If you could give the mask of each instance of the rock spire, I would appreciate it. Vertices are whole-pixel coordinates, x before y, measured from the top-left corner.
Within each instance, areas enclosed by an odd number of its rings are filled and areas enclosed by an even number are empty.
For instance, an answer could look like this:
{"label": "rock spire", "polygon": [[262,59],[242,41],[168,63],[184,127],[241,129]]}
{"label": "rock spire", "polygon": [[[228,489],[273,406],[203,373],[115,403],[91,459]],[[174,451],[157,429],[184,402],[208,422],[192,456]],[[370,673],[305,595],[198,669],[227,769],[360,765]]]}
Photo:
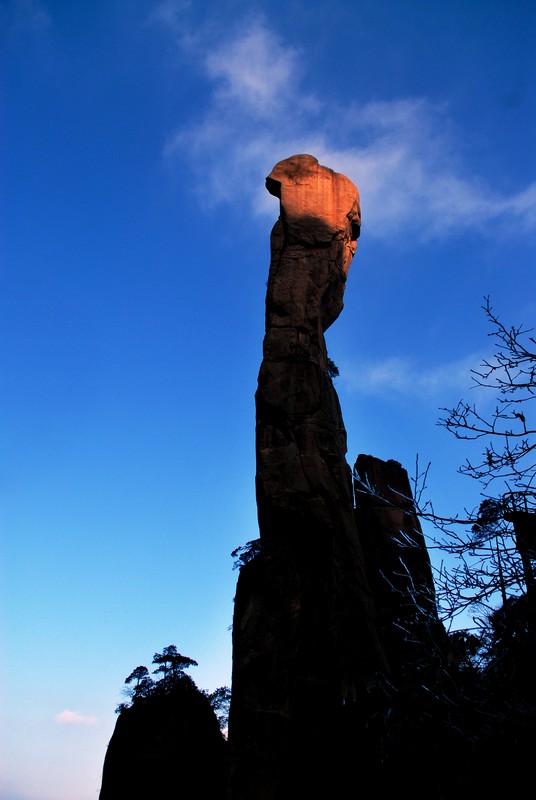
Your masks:
{"label": "rock spire", "polygon": [[[298,155],[277,163],[265,182],[268,190],[280,199],[280,216],[271,234],[271,259],[266,301],[266,331],[256,397],[256,488],[261,550],[241,571],[237,589],[233,630],[233,695],[230,724],[232,757],[231,790],[232,800],[280,800],[304,792],[306,779],[317,787],[334,771],[325,730],[342,727],[334,722],[347,702],[363,692],[386,662],[376,634],[373,604],[354,517],[351,473],[346,460],[346,436],[338,399],[329,374],[324,332],[341,314],[346,279],[360,230],[359,194],[351,180],[321,165],[312,155]],[[309,769],[312,758],[317,768]]]}

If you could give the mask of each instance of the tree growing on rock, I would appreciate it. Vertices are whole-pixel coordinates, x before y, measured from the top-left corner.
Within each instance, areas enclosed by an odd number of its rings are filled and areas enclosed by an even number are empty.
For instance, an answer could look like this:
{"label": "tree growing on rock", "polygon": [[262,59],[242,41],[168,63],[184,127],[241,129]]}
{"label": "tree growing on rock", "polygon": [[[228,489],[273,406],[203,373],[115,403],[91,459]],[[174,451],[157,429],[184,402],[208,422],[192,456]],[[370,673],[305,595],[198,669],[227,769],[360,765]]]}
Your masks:
{"label": "tree growing on rock", "polygon": [[206,696],[214,712],[222,731],[227,728],[231,689],[226,686],[219,687],[212,692],[199,690],[192,678],[184,672],[187,668],[199,665],[196,661],[178,652],[176,645],[169,645],[160,652],[154,654],[152,663],[159,665],[152,673],[162,676],[156,680],[151,678],[148,668],[142,664],[138,666],[126,677],[123,692],[129,702],[119,704],[116,709],[116,713],[120,714],[135,705],[139,706],[145,701],[168,694],[172,695],[188,689]]}
{"label": "tree growing on rock", "polygon": [[229,710],[231,698],[231,692],[230,688],[226,686],[222,686],[209,693],[205,693],[215,713],[222,731],[225,731],[228,725]]}
{"label": "tree growing on rock", "polygon": [[127,692],[130,702],[121,704],[118,709],[118,719],[105,756],[100,800],[121,800],[126,797],[132,800],[160,797],[175,797],[182,786],[193,786],[199,797],[224,798],[227,779],[227,743],[221,728],[224,714],[225,686],[210,695],[198,688],[184,669],[197,665],[194,660],[180,654],[173,644],[154,654],[158,680],[152,679],[146,666],[141,665],[135,668],[126,679]]}
{"label": "tree growing on rock", "polygon": [[132,673],[125,679],[125,685],[135,684],[126,692],[131,699],[133,701],[139,698],[146,698],[154,689],[155,684],[154,680],[150,677],[149,672],[146,666],[140,665],[134,669]]}
{"label": "tree growing on rock", "polygon": [[192,666],[198,666],[196,661],[179,653],[175,645],[164,647],[162,653],[155,653],[153,657],[153,664],[159,664],[158,668],[153,671],[153,674],[162,674],[161,686],[165,687],[172,687],[175,682],[182,679],[191,680],[191,678],[185,674],[184,670]]}

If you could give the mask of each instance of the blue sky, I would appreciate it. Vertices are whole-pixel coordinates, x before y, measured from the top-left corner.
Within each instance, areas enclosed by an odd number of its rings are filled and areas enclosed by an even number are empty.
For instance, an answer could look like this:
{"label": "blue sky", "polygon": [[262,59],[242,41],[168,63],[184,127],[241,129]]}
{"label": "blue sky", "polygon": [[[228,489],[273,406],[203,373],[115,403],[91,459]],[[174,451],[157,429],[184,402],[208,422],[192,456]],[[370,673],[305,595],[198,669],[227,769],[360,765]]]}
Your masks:
{"label": "blue sky", "polygon": [[0,792],[1,800],[92,800],[98,794],[102,764],[124,676],[170,642],[200,663],[191,676],[207,690],[230,682],[232,603],[236,578],[229,552],[257,535],[254,489],[254,394],[261,357],[270,230],[278,214],[277,201],[264,190],[264,178],[278,160],[303,151],[352,179],[361,190],[363,231],[349,277],[343,314],[327,335],[329,353],[342,373],[336,382],[348,434],[350,464],[360,452],[401,461],[412,474],[417,453],[422,464],[432,461],[427,492],[439,511],[449,513],[479,503],[478,487],[455,472],[470,451],[436,425],[441,409],[467,396],[492,407],[492,399],[471,390],[470,370],[490,351],[489,328],[480,307],[486,294],[504,322],[532,324],[536,316],[534,256],[536,239],[535,88],[536,6],[522,0],[400,0],[249,2],[127,0],[3,0],[0,4],[2,79],[0,305],[0,519],[2,538],[2,700]]}

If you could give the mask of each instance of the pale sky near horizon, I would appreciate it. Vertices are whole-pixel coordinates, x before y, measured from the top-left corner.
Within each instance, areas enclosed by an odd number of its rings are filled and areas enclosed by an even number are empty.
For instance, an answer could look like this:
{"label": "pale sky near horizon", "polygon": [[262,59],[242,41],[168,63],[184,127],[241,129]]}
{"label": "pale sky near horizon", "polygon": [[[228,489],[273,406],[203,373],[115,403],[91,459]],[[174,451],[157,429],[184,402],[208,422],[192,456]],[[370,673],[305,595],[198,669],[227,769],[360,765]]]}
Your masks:
{"label": "pale sky near horizon", "polygon": [[422,466],[431,461],[427,492],[440,512],[452,513],[479,504],[479,488],[455,472],[470,452],[436,424],[442,408],[466,397],[493,408],[493,398],[471,389],[470,369],[492,350],[481,302],[486,295],[505,324],[535,325],[536,105],[536,5],[528,0],[329,0],[182,2],[175,0],[0,0],[2,134],[0,165],[0,342],[2,651],[0,745],[0,800],[94,800],[98,795],[102,766],[125,676],[171,642],[200,664],[190,676],[208,691],[230,682],[232,605],[236,578],[230,552],[257,535],[254,487],[254,395],[261,358],[270,230],[278,215],[278,203],[263,186],[274,163],[295,153],[309,153],[355,182],[361,193],[363,227],[346,290],[344,311],[327,335],[329,353],[341,372],[335,382],[348,434],[348,463],[361,452],[398,460],[413,474],[417,453]]}

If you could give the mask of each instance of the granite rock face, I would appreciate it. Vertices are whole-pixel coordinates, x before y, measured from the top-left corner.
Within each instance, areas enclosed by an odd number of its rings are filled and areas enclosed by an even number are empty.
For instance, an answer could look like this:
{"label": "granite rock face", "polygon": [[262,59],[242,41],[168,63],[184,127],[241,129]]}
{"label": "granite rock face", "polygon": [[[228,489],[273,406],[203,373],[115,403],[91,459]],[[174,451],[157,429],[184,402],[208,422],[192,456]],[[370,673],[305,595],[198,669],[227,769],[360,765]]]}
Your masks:
{"label": "granite rock face", "polygon": [[266,331],[256,397],[256,486],[261,552],[241,570],[237,589],[233,630],[233,686],[230,719],[231,771],[230,796],[235,800],[282,800],[287,797],[316,796],[322,785],[333,788],[339,756],[343,758],[341,715],[346,703],[366,691],[377,672],[388,668],[376,631],[375,612],[354,516],[351,472],[346,461],[346,436],[338,399],[329,375],[324,333],[342,311],[346,278],[360,230],[359,194],[350,180],[321,165],[310,155],[298,155],[277,164],[267,178],[267,189],[281,200],[280,216],[271,235],[271,260],[266,302]]}

